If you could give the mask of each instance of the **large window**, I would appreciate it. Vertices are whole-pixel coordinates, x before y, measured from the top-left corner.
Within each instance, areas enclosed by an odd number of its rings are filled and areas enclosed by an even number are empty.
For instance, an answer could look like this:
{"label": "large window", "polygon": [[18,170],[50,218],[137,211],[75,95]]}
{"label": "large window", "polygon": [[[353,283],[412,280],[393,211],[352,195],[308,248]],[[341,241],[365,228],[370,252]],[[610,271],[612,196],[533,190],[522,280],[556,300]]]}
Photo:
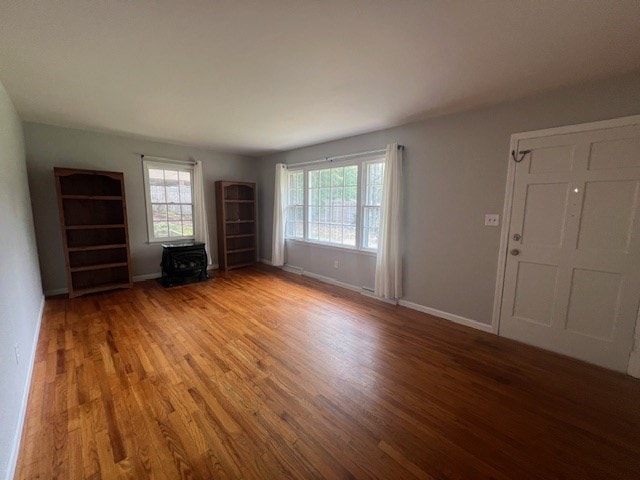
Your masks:
{"label": "large window", "polygon": [[380,220],[380,207],[382,198],[383,158],[377,158],[324,168],[311,168],[288,171],[288,201],[285,232],[287,238],[367,250],[376,250]]}
{"label": "large window", "polygon": [[147,207],[148,236],[150,242],[189,239],[194,239],[193,206],[192,188],[193,180],[193,167],[189,165],[180,165],[168,163],[153,162],[144,160],[145,191]]}

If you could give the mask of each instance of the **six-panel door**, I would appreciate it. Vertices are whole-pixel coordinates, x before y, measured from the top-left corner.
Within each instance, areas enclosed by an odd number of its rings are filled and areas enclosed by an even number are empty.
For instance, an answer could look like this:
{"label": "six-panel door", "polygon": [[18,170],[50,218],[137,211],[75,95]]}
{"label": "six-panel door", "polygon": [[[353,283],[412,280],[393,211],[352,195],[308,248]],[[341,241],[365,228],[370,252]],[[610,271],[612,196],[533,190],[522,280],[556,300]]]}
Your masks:
{"label": "six-panel door", "polygon": [[499,334],[565,354],[620,371],[626,370],[636,322],[640,297],[640,221],[639,208],[640,172],[640,126],[631,126],[529,139],[518,142],[518,151],[530,150],[516,170]]}

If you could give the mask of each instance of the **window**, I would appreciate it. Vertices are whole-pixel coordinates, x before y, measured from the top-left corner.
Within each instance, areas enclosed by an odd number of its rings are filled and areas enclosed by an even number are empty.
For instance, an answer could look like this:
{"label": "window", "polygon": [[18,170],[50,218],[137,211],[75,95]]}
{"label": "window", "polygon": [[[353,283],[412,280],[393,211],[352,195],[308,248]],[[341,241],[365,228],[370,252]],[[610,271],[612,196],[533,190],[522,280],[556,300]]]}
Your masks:
{"label": "window", "polygon": [[286,222],[286,228],[285,233],[286,237],[304,239],[304,171],[293,171],[288,173],[287,178],[288,183],[287,186],[287,206],[285,214]]}
{"label": "window", "polygon": [[145,190],[147,209],[148,236],[150,242],[189,239],[194,239],[193,208],[192,188],[193,180],[193,166],[148,161],[144,160],[144,169]]}
{"label": "window", "polygon": [[358,165],[345,166],[312,171],[308,171],[308,215],[307,219],[308,231],[308,239],[326,243],[350,246],[356,247],[357,187]]}
{"label": "window", "polygon": [[369,162],[365,164],[365,182],[363,206],[363,225],[362,246],[366,249],[377,249],[380,224],[380,212],[382,200],[382,191],[384,172],[384,163],[380,162]]}
{"label": "window", "polygon": [[376,250],[380,220],[380,208],[382,197],[382,181],[384,169],[383,158],[365,160],[328,168],[312,168],[288,171],[288,202],[285,232],[287,238],[367,250]]}

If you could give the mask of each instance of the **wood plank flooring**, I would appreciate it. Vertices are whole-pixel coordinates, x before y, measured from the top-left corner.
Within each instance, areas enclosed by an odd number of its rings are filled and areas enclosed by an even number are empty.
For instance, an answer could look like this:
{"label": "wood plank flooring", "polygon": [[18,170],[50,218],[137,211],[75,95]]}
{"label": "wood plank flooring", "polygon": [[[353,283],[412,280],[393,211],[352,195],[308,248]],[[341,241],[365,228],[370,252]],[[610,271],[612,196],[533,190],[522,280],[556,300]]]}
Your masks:
{"label": "wood plank flooring", "polygon": [[640,381],[404,308],[388,305],[345,290],[270,268],[251,268],[220,275],[207,283],[164,289],[152,281],[135,284],[135,288],[67,300],[62,297],[47,299],[16,478],[21,479],[211,479],[352,478],[413,479],[633,479],[640,478]]}

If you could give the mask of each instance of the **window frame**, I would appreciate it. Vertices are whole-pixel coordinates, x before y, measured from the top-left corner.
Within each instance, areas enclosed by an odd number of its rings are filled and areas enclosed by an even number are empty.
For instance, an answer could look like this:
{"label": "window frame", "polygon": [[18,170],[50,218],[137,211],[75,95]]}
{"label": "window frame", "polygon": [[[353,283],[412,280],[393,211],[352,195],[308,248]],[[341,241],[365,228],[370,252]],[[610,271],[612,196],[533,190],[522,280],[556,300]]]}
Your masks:
{"label": "window frame", "polygon": [[[286,241],[319,246],[370,255],[376,255],[377,249],[363,247],[364,233],[364,203],[367,185],[365,175],[365,171],[368,165],[376,163],[385,163],[384,153],[375,155],[367,155],[353,159],[333,162],[295,167],[288,169],[287,178],[287,184],[289,184],[289,173],[303,172],[303,191],[304,195],[303,216],[303,238],[284,235]],[[358,165],[356,190],[357,194],[356,207],[356,226],[355,230],[356,240],[354,246],[317,240],[309,238],[309,182],[310,172],[335,168],[353,166]],[[287,189],[287,198],[290,193]]]}
{"label": "window frame", "polygon": [[[195,171],[195,165],[186,163],[152,160],[143,159],[143,179],[145,196],[148,244],[158,244],[178,242],[189,240],[195,240],[196,222],[194,211],[195,211],[194,188],[193,190]],[[154,203],[151,200],[151,187],[149,177],[149,169],[156,169],[182,171],[189,172],[191,177],[191,200],[193,235],[189,236],[173,237],[156,237],[154,232],[153,215],[153,207]],[[164,202],[157,202],[154,204],[177,205],[187,205],[186,203]]]}

